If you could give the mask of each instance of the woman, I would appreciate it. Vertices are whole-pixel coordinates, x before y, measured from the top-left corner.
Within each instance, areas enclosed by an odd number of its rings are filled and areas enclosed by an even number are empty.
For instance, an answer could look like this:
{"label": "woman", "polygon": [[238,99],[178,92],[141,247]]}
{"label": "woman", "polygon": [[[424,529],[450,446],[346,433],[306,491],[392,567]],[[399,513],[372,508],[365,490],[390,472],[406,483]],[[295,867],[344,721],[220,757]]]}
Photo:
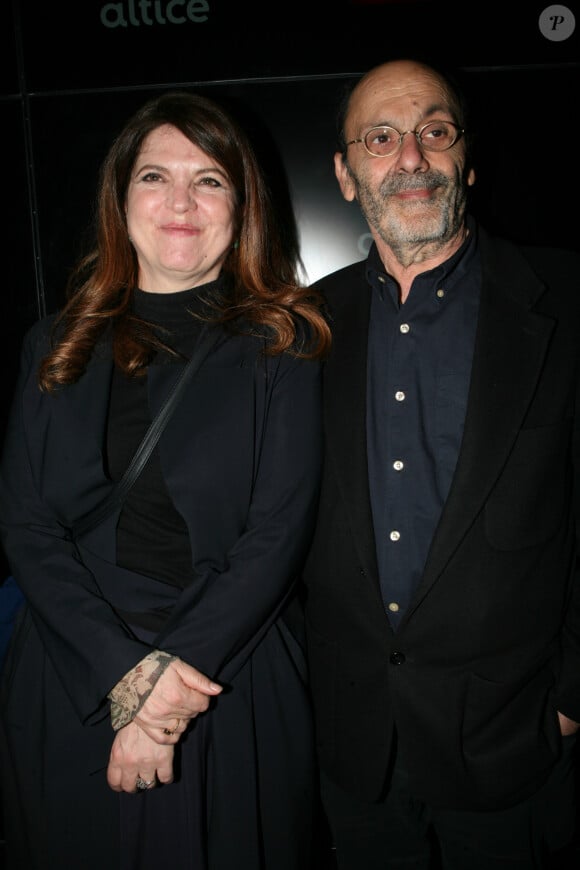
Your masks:
{"label": "woman", "polygon": [[[27,599],[4,664],[1,702],[5,828],[8,870],[172,867],[178,870],[305,870],[309,865],[315,788],[310,715],[300,643],[296,577],[309,542],[317,498],[321,455],[319,361],[328,349],[329,331],[317,299],[297,284],[295,263],[282,244],[264,179],[247,137],[222,107],[203,97],[178,91],[150,100],[124,127],[103,163],[98,200],[97,246],[72,275],[68,300],[61,313],[36,324],[25,339],[20,376],[0,467],[1,536],[11,569]],[[213,343],[177,407],[147,465],[119,507],[78,539],[69,529],[103,499],[126,469],[142,436],[203,334]]]}

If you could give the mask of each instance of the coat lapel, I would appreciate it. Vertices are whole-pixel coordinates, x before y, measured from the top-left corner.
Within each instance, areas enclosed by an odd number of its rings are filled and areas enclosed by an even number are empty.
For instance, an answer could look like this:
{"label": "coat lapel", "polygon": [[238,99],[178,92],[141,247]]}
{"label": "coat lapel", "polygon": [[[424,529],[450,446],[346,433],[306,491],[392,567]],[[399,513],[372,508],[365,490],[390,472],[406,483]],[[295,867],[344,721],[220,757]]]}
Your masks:
{"label": "coat lapel", "polygon": [[106,433],[106,428],[112,372],[112,359],[99,356],[91,361],[82,377],[76,383],[71,385],[62,391],[63,400],[67,402],[72,413],[78,421],[79,428],[92,447],[96,447],[102,460],[103,449]]}
{"label": "coat lapel", "polygon": [[342,498],[349,514],[360,561],[365,571],[374,581],[377,587],[379,582],[369,489],[366,438],[366,407],[368,323],[370,311],[370,289],[364,280],[365,291],[355,295],[350,292],[350,283],[361,285],[360,278],[349,272],[345,279],[345,302],[336,306],[337,324],[333,331],[333,355],[325,377],[327,387],[324,391],[325,424],[328,433],[336,433],[327,437],[328,461],[333,463]]}
{"label": "coat lapel", "polygon": [[[63,525],[70,526],[78,517],[83,515],[98,501],[106,496],[112,486],[106,472],[105,455],[106,429],[112,367],[111,361],[98,356],[93,358],[79,381],[56,392],[50,400],[43,403],[44,411],[48,416],[46,426],[32,426],[31,430],[34,434],[39,466],[42,470],[42,484],[45,497],[54,504]],[[55,460],[45,465],[43,457],[47,451],[44,442],[48,432],[51,438],[50,453]],[[82,469],[82,486],[70,481],[69,476],[74,470],[78,477],[78,468]]]}
{"label": "coat lapel", "polygon": [[[543,286],[523,262],[502,248],[492,251],[486,238],[482,239],[483,283],[470,389],[462,444],[452,485],[432,544],[421,584],[414,602],[414,607],[438,578],[484,504],[506,461],[533,396],[554,324],[550,318],[534,313],[531,306],[543,291]],[[502,279],[494,279],[490,275],[500,275]]]}

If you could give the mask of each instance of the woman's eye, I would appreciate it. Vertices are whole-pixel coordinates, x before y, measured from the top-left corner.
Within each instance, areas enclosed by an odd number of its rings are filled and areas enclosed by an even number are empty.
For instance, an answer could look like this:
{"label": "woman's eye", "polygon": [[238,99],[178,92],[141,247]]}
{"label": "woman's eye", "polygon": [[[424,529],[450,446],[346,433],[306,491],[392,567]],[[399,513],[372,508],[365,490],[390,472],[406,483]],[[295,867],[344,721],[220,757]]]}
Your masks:
{"label": "woman's eye", "polygon": [[211,176],[207,176],[199,179],[197,183],[202,186],[206,186],[216,188],[221,187],[222,183],[217,179]]}
{"label": "woman's eye", "polygon": [[161,180],[161,175],[156,172],[148,172],[141,176],[140,180],[144,182],[155,182]]}

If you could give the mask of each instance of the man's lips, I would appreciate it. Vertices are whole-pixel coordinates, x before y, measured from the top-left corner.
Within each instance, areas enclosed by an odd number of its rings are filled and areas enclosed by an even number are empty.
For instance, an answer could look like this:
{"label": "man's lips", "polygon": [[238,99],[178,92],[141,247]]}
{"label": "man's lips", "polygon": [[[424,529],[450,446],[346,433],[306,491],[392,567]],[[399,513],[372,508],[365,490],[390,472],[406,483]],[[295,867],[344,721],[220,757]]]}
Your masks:
{"label": "man's lips", "polygon": [[427,188],[417,188],[415,189],[406,189],[397,191],[392,194],[395,197],[402,200],[419,200],[423,199],[426,200],[432,198],[434,192],[433,189]]}

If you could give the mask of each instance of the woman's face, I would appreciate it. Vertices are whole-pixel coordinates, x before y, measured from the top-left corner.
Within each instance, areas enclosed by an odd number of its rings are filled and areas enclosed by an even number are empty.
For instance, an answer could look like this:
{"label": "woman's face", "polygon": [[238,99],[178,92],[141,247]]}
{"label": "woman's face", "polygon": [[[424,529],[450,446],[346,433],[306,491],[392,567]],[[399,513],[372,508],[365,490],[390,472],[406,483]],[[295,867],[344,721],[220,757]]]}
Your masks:
{"label": "woman's face", "polygon": [[235,193],[223,168],[173,126],[164,125],[151,132],[144,141],[134,166],[126,196],[126,212],[128,232],[137,255],[139,267],[139,288],[151,292],[173,292],[190,288],[216,279],[234,241]]}

